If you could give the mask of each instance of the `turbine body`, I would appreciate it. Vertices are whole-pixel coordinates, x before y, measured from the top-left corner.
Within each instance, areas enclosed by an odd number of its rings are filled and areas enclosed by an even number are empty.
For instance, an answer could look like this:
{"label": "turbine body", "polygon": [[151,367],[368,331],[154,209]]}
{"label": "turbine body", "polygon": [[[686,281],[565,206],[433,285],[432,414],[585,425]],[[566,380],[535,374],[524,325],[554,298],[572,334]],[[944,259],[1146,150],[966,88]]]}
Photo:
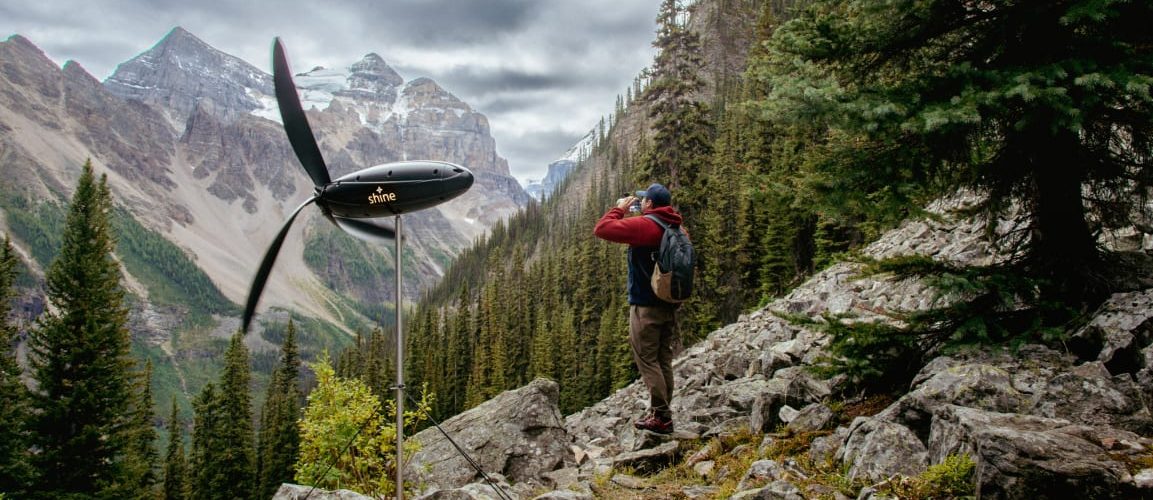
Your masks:
{"label": "turbine body", "polygon": [[402,214],[432,207],[462,194],[470,188],[474,180],[471,172],[464,168],[450,163],[435,161],[410,161],[378,165],[345,175],[324,186],[318,196],[317,203],[335,217],[354,219],[370,219]]}

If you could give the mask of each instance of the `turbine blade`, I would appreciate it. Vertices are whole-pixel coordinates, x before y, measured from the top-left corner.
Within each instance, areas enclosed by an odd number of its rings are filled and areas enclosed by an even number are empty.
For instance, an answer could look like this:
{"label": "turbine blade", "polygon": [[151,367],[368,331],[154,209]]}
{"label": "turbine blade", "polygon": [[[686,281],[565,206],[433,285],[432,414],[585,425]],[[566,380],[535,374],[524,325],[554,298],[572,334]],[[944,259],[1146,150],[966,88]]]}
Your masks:
{"label": "turbine blade", "polygon": [[310,198],[294,210],[285,223],[266,252],[251,286],[242,318],[242,332],[246,334],[255,313],[255,310],[284,240],[294,220],[304,207],[317,200],[315,196]]}
{"label": "turbine blade", "polygon": [[289,69],[284,48],[279,38],[276,38],[274,43],[273,66],[273,73],[275,92],[284,127],[291,145],[298,159],[317,187],[323,187],[331,182],[331,178],[303,109]]}
{"label": "turbine blade", "polygon": [[333,221],[344,231],[353,236],[366,241],[377,243],[389,241],[394,241],[396,237],[395,229],[386,225],[380,225],[365,219],[353,219],[337,217],[333,217]]}

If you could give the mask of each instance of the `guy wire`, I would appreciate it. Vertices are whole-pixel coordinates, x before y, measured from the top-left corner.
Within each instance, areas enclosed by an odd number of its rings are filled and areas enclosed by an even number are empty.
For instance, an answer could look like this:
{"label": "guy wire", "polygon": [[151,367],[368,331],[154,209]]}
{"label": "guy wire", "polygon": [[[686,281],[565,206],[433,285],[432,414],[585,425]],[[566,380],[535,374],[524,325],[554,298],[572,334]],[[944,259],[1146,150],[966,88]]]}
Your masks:
{"label": "guy wire", "polygon": [[[380,405],[372,409],[373,410],[342,449],[336,456],[338,460],[340,456],[344,455],[361,432],[376,414]],[[336,460],[333,460],[319,477],[321,481],[336,463]],[[316,488],[317,487],[314,483],[302,500],[307,500]]]}
{"label": "guy wire", "polygon": [[407,399],[427,417],[433,424],[445,437],[453,446],[469,463],[497,493],[503,500],[513,500],[501,488],[496,485],[482,469],[480,465],[459,446],[432,416],[406,391],[403,391]]}
{"label": "guy wire", "polygon": [[[402,389],[406,397],[445,437],[456,450],[482,477],[489,486],[504,500],[512,500],[483,470],[481,466],[459,446],[441,426],[407,391]],[[379,405],[369,415],[337,455],[337,458],[345,454],[355,440],[368,423],[376,415]],[[396,467],[403,466],[403,450],[397,450],[395,462]],[[335,464],[337,460],[333,460],[319,477],[323,479]],[[307,500],[317,487],[314,483],[302,500]],[[397,485],[396,488],[403,488],[403,485]]]}

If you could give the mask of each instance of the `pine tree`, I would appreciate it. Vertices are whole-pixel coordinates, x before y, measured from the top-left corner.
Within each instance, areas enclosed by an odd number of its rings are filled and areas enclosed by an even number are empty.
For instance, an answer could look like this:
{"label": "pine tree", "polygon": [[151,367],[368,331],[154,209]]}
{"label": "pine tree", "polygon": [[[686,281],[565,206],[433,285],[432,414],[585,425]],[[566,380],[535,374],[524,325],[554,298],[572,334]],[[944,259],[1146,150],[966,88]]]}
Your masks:
{"label": "pine tree", "polygon": [[462,411],[466,408],[468,383],[474,362],[473,351],[475,344],[475,331],[471,293],[469,287],[466,285],[460,288],[459,295],[456,300],[456,312],[450,333],[451,339],[449,346],[449,371],[446,378],[452,384],[450,392],[440,394],[444,403],[442,417]]}
{"label": "pine tree", "polygon": [[158,454],[156,449],[157,435],[153,422],[154,418],[154,405],[151,386],[153,368],[150,359],[146,364],[143,372],[137,375],[133,402],[130,415],[131,421],[129,432],[128,465],[133,472],[131,477],[136,478],[137,484],[127,485],[126,489],[133,498],[150,499],[155,497],[155,486],[158,482],[157,472]]}
{"label": "pine tree", "polygon": [[247,498],[255,494],[255,452],[253,418],[251,403],[251,372],[248,353],[242,334],[237,332],[232,338],[228,349],[225,353],[224,368],[220,382],[220,396],[218,400],[222,407],[222,425],[218,430],[225,439],[224,453],[219,457],[224,483],[218,486],[219,491],[225,491],[236,498]]}
{"label": "pine tree", "polygon": [[225,353],[224,367],[218,385],[211,383],[206,385],[194,403],[195,413],[190,481],[190,497],[194,499],[249,498],[256,494],[255,448],[251,406],[250,383],[251,377],[247,350],[243,342],[242,333],[233,336]]}
{"label": "pine tree", "polygon": [[106,176],[96,179],[90,163],[85,164],[69,208],[60,252],[49,268],[46,277],[48,299],[52,305],[29,335],[29,363],[36,388],[32,395],[32,446],[38,450],[34,460],[41,477],[34,489],[39,496],[47,498],[121,496],[125,488],[141,483],[129,463],[132,433],[133,372],[123,288],[119,285],[120,269],[112,254],[115,246],[109,220],[112,204]]}
{"label": "pine tree", "polygon": [[903,0],[890,2],[820,0],[775,33],[769,45],[771,57],[753,72],[772,91],[761,103],[765,119],[818,139],[803,162],[806,200],[824,210],[886,222],[898,221],[933,197],[963,185],[988,194],[987,208],[995,217],[1019,200],[1029,217],[1029,231],[1016,264],[1037,282],[1042,302],[1057,301],[1085,310],[1101,299],[1110,286],[1102,280],[1102,260],[1089,222],[1094,219],[1115,223],[1127,219],[1134,201],[1142,201],[1153,177],[1148,174],[1153,163],[1153,55],[1148,26],[1153,14],[1151,2],[968,2]]}
{"label": "pine tree", "polygon": [[184,429],[179,417],[179,411],[175,396],[173,397],[171,413],[168,423],[169,438],[164,469],[164,482],[161,497],[165,500],[184,500],[187,496],[187,464],[183,440]]}
{"label": "pine tree", "polygon": [[9,322],[9,307],[14,294],[14,285],[17,274],[18,258],[7,235],[0,249],[0,402],[0,453],[0,490],[16,497],[23,496],[32,478],[33,471],[30,465],[28,451],[29,439],[25,423],[28,412],[28,391],[20,378],[21,370],[13,349],[16,341],[17,327]]}
{"label": "pine tree", "polygon": [[300,446],[300,436],[298,424],[303,398],[298,381],[301,362],[297,352],[294,323],[290,320],[287,327],[280,362],[273,374],[262,411],[259,439],[258,470],[259,489],[256,498],[271,498],[282,483],[291,482],[294,476],[293,468],[297,460]]}
{"label": "pine tree", "polygon": [[188,498],[194,500],[213,500],[217,498],[228,498],[222,494],[218,495],[218,488],[226,488],[223,467],[224,463],[223,456],[227,445],[223,425],[223,405],[219,403],[220,398],[215,383],[207,383],[193,401],[194,411],[194,420],[190,466],[187,476],[188,488]]}
{"label": "pine tree", "polygon": [[643,98],[650,103],[650,117],[654,119],[652,142],[633,177],[637,184],[646,185],[650,182],[663,182],[672,191],[678,208],[687,221],[693,221],[697,213],[704,209],[701,201],[706,190],[702,177],[711,157],[714,128],[708,106],[698,100],[704,85],[699,73],[703,63],[698,35],[686,27],[685,11],[678,6],[677,0],[663,0],[657,16],[658,31],[654,45],[659,51],[653,65],[653,82],[645,91]]}

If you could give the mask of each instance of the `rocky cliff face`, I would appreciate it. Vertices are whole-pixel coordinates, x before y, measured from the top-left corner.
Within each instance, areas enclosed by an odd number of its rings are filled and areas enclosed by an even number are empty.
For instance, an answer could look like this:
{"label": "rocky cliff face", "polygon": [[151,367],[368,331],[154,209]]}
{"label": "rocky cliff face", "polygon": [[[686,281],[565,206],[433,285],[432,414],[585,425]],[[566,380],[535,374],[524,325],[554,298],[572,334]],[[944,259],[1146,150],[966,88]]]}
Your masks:
{"label": "rocky cliff face", "polygon": [[[149,50],[119,65],[114,74],[103,83],[110,92],[127,100],[139,101],[152,106],[165,114],[176,128],[180,129],[201,103],[211,101],[214,112],[223,117],[234,118],[262,107],[257,96],[274,94],[271,76],[251,64],[218,51],[182,28],[176,27]],[[249,89],[256,90],[260,94],[250,95]]]}

